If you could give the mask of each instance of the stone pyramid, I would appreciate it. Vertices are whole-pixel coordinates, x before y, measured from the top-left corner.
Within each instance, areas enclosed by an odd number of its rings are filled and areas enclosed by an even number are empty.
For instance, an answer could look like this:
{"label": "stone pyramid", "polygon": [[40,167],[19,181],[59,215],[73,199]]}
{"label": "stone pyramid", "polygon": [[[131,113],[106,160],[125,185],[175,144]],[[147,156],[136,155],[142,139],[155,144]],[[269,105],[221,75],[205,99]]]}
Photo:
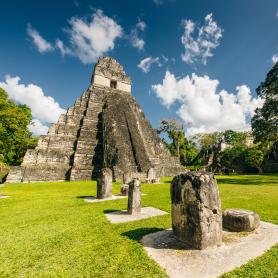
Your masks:
{"label": "stone pyramid", "polygon": [[147,119],[135,99],[131,94],[131,81],[121,66],[114,58],[104,57],[99,60],[95,66],[90,85],[80,98],[76,100],[74,106],[68,108],[66,114],[61,115],[57,123],[50,127],[47,135],[40,136],[37,149],[27,151],[21,166],[12,168],[7,178],[7,182],[83,180],[90,180],[95,177],[102,168],[111,168],[115,180],[121,180],[125,174],[144,179],[148,170],[153,167],[157,176],[174,175],[182,169],[177,158],[172,157]]}

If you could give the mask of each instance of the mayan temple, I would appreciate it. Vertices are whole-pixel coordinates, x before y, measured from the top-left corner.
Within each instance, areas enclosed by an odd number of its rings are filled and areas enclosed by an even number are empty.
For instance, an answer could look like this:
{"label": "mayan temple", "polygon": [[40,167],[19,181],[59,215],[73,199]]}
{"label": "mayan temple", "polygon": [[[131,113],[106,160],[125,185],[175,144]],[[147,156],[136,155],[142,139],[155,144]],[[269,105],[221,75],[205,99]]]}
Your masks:
{"label": "mayan temple", "polygon": [[82,180],[90,180],[95,177],[102,168],[111,168],[115,180],[122,180],[124,174],[128,173],[136,177],[145,178],[148,170],[153,168],[158,176],[173,175],[180,171],[181,167],[176,157],[172,157],[147,119],[131,93],[131,81],[121,66],[114,58],[104,57],[99,60],[95,66],[90,86],[66,113],[61,115],[57,123],[50,127],[47,135],[40,136],[37,148],[27,151],[21,166],[12,168],[6,182],[12,182]]}

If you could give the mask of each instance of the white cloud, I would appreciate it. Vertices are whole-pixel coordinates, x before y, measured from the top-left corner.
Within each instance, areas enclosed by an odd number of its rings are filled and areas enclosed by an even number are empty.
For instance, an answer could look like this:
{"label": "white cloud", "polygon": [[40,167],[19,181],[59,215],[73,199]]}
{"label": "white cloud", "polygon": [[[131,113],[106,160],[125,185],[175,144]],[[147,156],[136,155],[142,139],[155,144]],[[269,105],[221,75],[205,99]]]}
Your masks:
{"label": "white cloud", "polygon": [[160,62],[159,56],[154,58],[150,56],[150,57],[145,58],[139,62],[138,66],[144,73],[148,73],[149,72],[151,67],[153,64],[157,64],[160,68],[162,65]]}
{"label": "white cloud", "polygon": [[49,128],[48,126],[43,124],[37,119],[33,119],[31,124],[28,127],[31,132],[35,135],[43,135],[47,134]]}
{"label": "white cloud", "polygon": [[20,77],[17,76],[15,77],[6,76],[4,82],[0,82],[0,86],[8,93],[9,97],[18,103],[25,104],[31,108],[35,124],[31,129],[43,130],[45,131],[46,127],[43,127],[44,124],[57,122],[60,115],[66,111],[60,107],[59,103],[54,100],[54,98],[45,95],[43,91],[39,86],[32,84],[27,84],[27,85],[20,83]]}
{"label": "white cloud", "polygon": [[146,27],[146,23],[143,21],[141,21],[139,20],[135,27],[131,30],[130,40],[133,47],[138,48],[136,49],[142,50],[144,49],[145,43],[144,39],[141,38],[140,35],[145,29]]}
{"label": "white cloud", "polygon": [[62,41],[59,39],[57,39],[56,41],[56,45],[55,43],[56,47],[60,50],[62,56],[67,55],[65,54],[69,55],[73,55],[73,54],[70,48],[66,47],[63,42],[64,41]]}
{"label": "white cloud", "polygon": [[278,62],[278,53],[276,55],[275,53],[272,57],[272,61],[274,65],[275,64]]}
{"label": "white cloud", "polygon": [[116,39],[122,37],[123,33],[123,30],[121,26],[117,24],[117,22],[111,18],[103,14],[102,10],[98,10],[92,14],[91,19],[88,21],[84,19],[76,17],[73,17],[69,20],[70,28],[67,32],[69,34],[71,47],[65,47],[62,41],[58,39],[56,43],[57,46],[60,50],[63,55],[67,54],[78,57],[82,63],[86,64],[96,62],[97,59],[102,56],[107,52],[114,49]]}
{"label": "white cloud", "polygon": [[250,129],[250,117],[252,117],[256,108],[261,106],[263,102],[262,99],[253,97],[250,90],[246,85],[237,86],[235,95],[224,90],[218,92],[217,87],[220,81],[211,79],[207,76],[198,76],[194,74],[190,77],[188,75],[178,80],[174,75],[167,71],[163,80],[162,84],[153,85],[152,89],[165,106],[169,108],[172,104],[177,103],[179,106],[177,113],[187,126],[187,131],[189,135],[201,132],[208,132],[221,131],[229,129],[236,130],[246,130]]}
{"label": "white cloud", "polygon": [[183,20],[184,32],[181,38],[181,41],[185,49],[185,51],[181,57],[184,62],[191,64],[198,62],[205,64],[207,63],[208,58],[213,56],[212,50],[217,48],[219,46],[221,37],[222,37],[223,29],[219,27],[212,17],[212,12],[205,17],[205,23],[202,27],[197,27],[195,23],[190,20]]}
{"label": "white cloud", "polygon": [[40,35],[38,31],[32,28],[31,24],[28,24],[27,29],[27,34],[32,38],[33,42],[37,48],[40,53],[49,52],[54,50],[53,46]]}

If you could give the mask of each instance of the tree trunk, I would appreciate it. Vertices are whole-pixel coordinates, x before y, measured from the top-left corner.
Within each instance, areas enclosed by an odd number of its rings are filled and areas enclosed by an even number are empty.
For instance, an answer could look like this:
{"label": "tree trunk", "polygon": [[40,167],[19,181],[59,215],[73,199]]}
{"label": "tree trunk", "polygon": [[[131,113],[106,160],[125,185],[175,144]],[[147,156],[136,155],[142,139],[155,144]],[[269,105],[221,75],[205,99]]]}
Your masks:
{"label": "tree trunk", "polygon": [[264,173],[263,172],[262,168],[259,166],[257,166],[257,169],[259,173],[260,174]]}

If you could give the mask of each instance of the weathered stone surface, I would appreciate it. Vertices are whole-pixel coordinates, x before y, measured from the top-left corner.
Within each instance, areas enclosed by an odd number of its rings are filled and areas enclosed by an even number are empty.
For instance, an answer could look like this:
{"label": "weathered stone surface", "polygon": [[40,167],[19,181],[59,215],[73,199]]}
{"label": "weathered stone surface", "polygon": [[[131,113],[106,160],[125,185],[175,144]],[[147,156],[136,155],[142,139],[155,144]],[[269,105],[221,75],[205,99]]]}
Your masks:
{"label": "weathered stone surface", "polygon": [[[92,78],[92,82],[87,90],[78,98],[73,106],[68,108],[66,114],[61,115],[57,123],[50,126],[47,136],[41,136],[36,149],[27,151],[21,167],[14,170],[7,178],[7,182],[25,181],[70,180],[92,180],[102,168],[111,168],[113,173],[113,179],[122,180],[123,174],[129,172],[132,178],[140,176],[141,180],[146,180],[147,169],[154,168],[157,177],[163,175],[173,175],[179,173],[182,169],[177,158],[172,157],[147,119],[135,99],[131,94],[131,81],[124,71],[122,66],[114,59],[110,57],[103,57],[96,63]],[[111,86],[111,82],[117,82],[116,86]]]}
{"label": "weathered stone surface", "polygon": [[171,184],[172,217],[172,226],[175,236],[180,240],[185,242],[195,249],[204,249],[210,246],[220,245],[222,241],[222,222],[221,205],[219,197],[217,184],[212,173],[202,172],[187,172],[182,174],[175,176]]}
{"label": "weathered stone surface", "polygon": [[[155,260],[166,272],[169,278],[209,278],[222,277],[223,274],[241,266],[251,260],[263,255],[269,249],[274,245],[278,243],[278,225],[266,222],[262,222],[260,228],[254,232],[241,234],[227,231],[223,231],[224,244],[216,248],[211,248],[207,250],[193,250],[188,246],[174,237],[171,230],[165,230],[145,235],[141,241],[146,251],[152,260]],[[241,275],[223,275],[233,277],[268,277],[265,275],[259,275],[251,274]]]}
{"label": "weathered stone surface", "polygon": [[129,214],[139,214],[141,211],[141,184],[139,179],[134,179],[129,183],[128,198],[128,208],[127,210]]}
{"label": "weathered stone surface", "polygon": [[97,198],[100,199],[108,198],[112,196],[112,173],[111,169],[107,168],[103,168],[100,173],[97,180]]}
{"label": "weathered stone surface", "polygon": [[244,231],[249,232],[254,230],[259,227],[260,223],[260,219],[257,213],[256,213],[252,211],[240,209],[229,209],[224,211],[222,216],[223,222],[223,228],[224,228],[230,231],[238,232],[242,232]]}

